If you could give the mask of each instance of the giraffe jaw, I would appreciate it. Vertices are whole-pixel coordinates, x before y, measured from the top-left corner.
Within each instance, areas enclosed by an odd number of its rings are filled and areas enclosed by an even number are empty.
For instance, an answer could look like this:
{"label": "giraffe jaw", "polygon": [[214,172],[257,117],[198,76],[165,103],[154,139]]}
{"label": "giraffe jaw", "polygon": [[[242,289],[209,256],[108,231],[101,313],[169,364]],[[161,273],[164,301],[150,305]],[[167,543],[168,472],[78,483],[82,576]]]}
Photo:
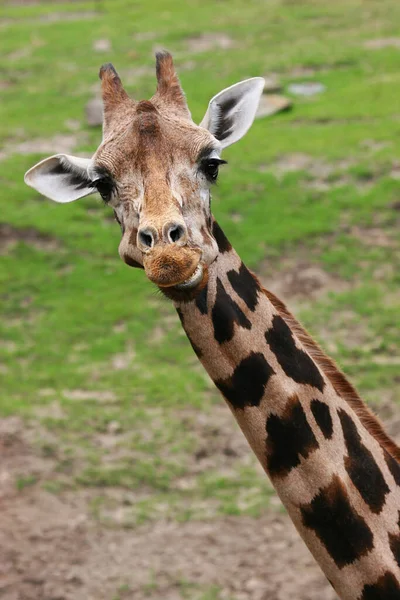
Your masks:
{"label": "giraffe jaw", "polygon": [[181,283],[174,286],[176,290],[187,290],[191,289],[195,287],[199,284],[203,277],[203,266],[199,263],[196,268],[193,274],[187,279]]}

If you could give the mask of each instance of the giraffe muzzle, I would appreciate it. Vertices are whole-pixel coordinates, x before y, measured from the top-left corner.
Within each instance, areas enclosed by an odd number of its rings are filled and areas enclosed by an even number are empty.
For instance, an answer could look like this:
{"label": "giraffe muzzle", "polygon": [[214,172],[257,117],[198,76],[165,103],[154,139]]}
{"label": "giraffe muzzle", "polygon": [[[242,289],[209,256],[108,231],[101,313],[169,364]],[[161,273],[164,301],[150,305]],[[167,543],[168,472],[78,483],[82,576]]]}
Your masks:
{"label": "giraffe muzzle", "polygon": [[146,274],[149,279],[159,287],[182,287],[183,290],[189,287],[194,287],[202,278],[203,270],[200,263],[201,255],[201,250],[193,248],[183,248],[175,244],[171,244],[160,247],[155,247],[151,251],[144,255],[143,262]]}

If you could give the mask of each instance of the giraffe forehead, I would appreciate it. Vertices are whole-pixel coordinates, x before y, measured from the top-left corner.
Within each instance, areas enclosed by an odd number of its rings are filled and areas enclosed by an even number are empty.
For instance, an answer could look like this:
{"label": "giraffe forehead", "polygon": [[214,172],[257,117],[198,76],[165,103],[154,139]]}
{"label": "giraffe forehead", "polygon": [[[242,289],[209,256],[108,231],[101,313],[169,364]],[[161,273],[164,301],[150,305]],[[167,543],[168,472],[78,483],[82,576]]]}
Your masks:
{"label": "giraffe forehead", "polygon": [[197,126],[192,122],[172,116],[167,113],[161,113],[148,101],[143,101],[138,104],[136,112],[129,115],[125,121],[121,122],[120,127],[114,131],[112,136],[105,139],[99,148],[95,156],[96,165],[106,169],[118,180],[130,175],[134,172],[149,180],[154,179],[159,175],[171,177],[175,174],[182,180],[182,167],[187,166],[193,167],[204,149],[218,149],[218,143],[208,131]]}

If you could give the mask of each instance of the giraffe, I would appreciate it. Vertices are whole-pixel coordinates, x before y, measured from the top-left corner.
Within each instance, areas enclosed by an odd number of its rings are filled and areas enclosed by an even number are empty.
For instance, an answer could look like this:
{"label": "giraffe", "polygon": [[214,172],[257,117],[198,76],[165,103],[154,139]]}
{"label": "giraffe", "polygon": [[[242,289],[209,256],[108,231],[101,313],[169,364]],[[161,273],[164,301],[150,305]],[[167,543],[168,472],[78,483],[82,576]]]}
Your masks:
{"label": "giraffe", "polygon": [[97,191],[114,212],[122,233],[118,254],[130,266],[144,269],[147,278],[172,300],[194,351],[222,394],[257,457],[272,482],[293,523],[340,598],[347,600],[400,599],[400,449],[386,434],[377,418],[370,412],[350,383],[276,296],[262,287],[257,277],[246,268],[211,213],[211,186],[217,179],[222,149],[239,140],[252,124],[263,87],[263,78],[252,78],[229,87],[212,98],[200,126],[193,122],[169,52],[156,54],[157,91],[150,100],[133,101],[128,95],[111,63],[100,69],[104,115],[102,142],[91,159],[59,154],[41,161],[25,174],[26,183],[51,199],[65,204]]}

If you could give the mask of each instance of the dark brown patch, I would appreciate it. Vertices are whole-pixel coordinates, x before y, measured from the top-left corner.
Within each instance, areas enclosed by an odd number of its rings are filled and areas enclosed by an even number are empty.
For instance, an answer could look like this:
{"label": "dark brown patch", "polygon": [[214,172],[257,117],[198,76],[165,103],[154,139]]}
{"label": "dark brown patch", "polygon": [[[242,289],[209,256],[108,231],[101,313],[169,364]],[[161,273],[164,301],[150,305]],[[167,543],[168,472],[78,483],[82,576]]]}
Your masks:
{"label": "dark brown patch", "polygon": [[125,263],[131,267],[137,268],[144,269],[143,265],[142,265],[130,257],[131,256],[125,253],[123,256],[123,259]]}
{"label": "dark brown patch", "polygon": [[224,396],[235,409],[243,409],[247,406],[258,406],[262,399],[265,391],[265,387],[274,372],[261,353],[252,352],[247,358],[243,359],[235,369],[231,377],[225,380],[216,380],[215,384]]}
{"label": "dark brown patch", "polygon": [[332,558],[340,569],[360,558],[372,550],[373,546],[373,535],[367,524],[351,505],[343,482],[335,475],[328,486],[320,490],[311,503],[300,507],[303,525],[309,529],[313,530]]}
{"label": "dark brown patch", "polygon": [[242,262],[239,272],[231,270],[226,274],[233,288],[238,295],[247,305],[250,310],[254,311],[258,303],[258,298],[259,286],[258,281],[250,272]]}
{"label": "dark brown patch", "polygon": [[381,423],[372,413],[363,402],[354,388],[330,358],[326,356],[318,345],[290,312],[282,301],[269,291],[264,289],[264,293],[285,320],[290,328],[303,345],[306,350],[329,380],[338,394],[350,405],[366,428],[377,440],[382,447],[400,463],[400,449],[389,436],[385,432]]}
{"label": "dark brown patch", "polygon": [[400,567],[400,533],[396,533],[398,534],[389,534],[389,542],[391,550],[396,561],[399,567]]}
{"label": "dark brown patch", "polygon": [[251,329],[251,323],[244,313],[236,303],[226,292],[222,283],[218,277],[217,279],[217,293],[211,316],[214,329],[214,336],[218,343],[222,344],[223,343],[231,340],[233,336],[235,323],[241,327],[248,329]]}
{"label": "dark brown patch", "polygon": [[390,491],[381,471],[378,466],[371,452],[366,448],[362,442],[361,437],[353,420],[344,410],[339,409],[338,412],[342,427],[348,455],[345,459],[345,467],[348,474],[354,485],[358,490],[363,499],[374,513],[379,514],[385,503],[385,497]]}
{"label": "dark brown patch", "polygon": [[137,125],[142,144],[147,144],[143,137],[148,137],[153,138],[159,135],[160,131],[160,126],[158,118],[156,112],[140,112],[137,119]]}
{"label": "dark brown patch", "polygon": [[361,600],[400,600],[400,588],[399,583],[395,576],[391,572],[387,571],[384,575],[379,578],[376,583],[369,585],[365,585],[362,592]]}
{"label": "dark brown patch", "polygon": [[201,236],[202,234],[203,243],[206,245],[211,245],[212,243],[210,235],[205,226],[202,226],[200,230]]}
{"label": "dark brown patch", "polygon": [[138,232],[137,228],[133,227],[129,236],[129,243],[134,246],[136,247],[137,245],[137,232]]}
{"label": "dark brown patch", "polygon": [[158,112],[156,107],[151,102],[146,100],[141,100],[136,106],[136,112],[139,113],[156,113]]}
{"label": "dark brown patch", "polygon": [[220,253],[228,252],[233,249],[231,245],[224,233],[216,221],[213,222],[212,230],[213,236],[218,246]]}
{"label": "dark brown patch", "polygon": [[319,448],[319,444],[314,435],[305,415],[304,410],[297,396],[294,396],[288,400],[283,413],[279,416],[274,414],[270,414],[267,420],[266,425],[267,439],[266,440],[267,462],[267,467],[271,477],[284,477],[294,468],[300,464],[300,457],[306,458],[315,450]]}
{"label": "dark brown patch", "polygon": [[[200,348],[194,343],[186,330],[185,331],[188,339],[195,353],[198,357],[200,359],[202,355],[202,352]],[[183,328],[185,329],[184,322],[184,318],[182,310],[178,307],[177,306],[176,310],[180,320]]]}
{"label": "dark brown patch", "polygon": [[398,511],[397,532],[395,533],[389,533],[388,537],[389,539],[389,544],[394,557],[399,567],[400,567],[400,511]]}
{"label": "dark brown patch", "polygon": [[206,285],[199,293],[196,297],[195,300],[196,305],[199,310],[203,315],[207,314],[208,310],[207,301],[208,288]]}
{"label": "dark brown patch", "polygon": [[316,422],[323,434],[326,439],[331,439],[333,432],[333,423],[329,407],[326,403],[321,401],[317,399],[311,401],[310,407],[313,415]]}
{"label": "dark brown patch", "polygon": [[322,392],[325,385],[322,375],[316,365],[307,353],[297,347],[291,331],[287,324],[281,316],[275,315],[272,321],[272,326],[265,334],[266,341],[275,355],[279,363],[286,375],[298,383],[310,385],[318,389]]}
{"label": "dark brown patch", "polygon": [[398,462],[385,450],[385,452],[384,450],[385,460],[392,475],[397,485],[400,486],[400,466]]}

